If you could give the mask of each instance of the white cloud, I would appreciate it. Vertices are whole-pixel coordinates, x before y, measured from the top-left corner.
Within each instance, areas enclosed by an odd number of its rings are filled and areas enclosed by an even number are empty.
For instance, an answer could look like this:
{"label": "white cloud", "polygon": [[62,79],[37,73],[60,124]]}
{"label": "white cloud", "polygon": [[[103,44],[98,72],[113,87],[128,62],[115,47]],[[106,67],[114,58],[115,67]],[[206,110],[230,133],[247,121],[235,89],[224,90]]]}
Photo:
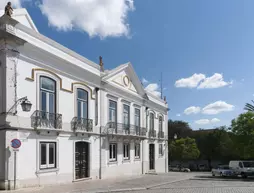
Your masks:
{"label": "white cloud", "polygon": [[213,115],[214,114],[218,114],[222,112],[234,111],[232,110],[234,110],[234,106],[223,101],[216,101],[216,102],[209,104],[202,109],[202,113],[205,114]]}
{"label": "white cloud", "polygon": [[142,78],[142,83],[145,84],[149,83],[149,81],[144,78]]}
{"label": "white cloud", "polygon": [[127,17],[129,12],[134,10],[134,0],[74,0],[40,0],[39,7],[44,15],[48,18],[49,25],[56,28],[58,30],[66,31],[75,30],[80,30],[88,33],[90,37],[98,36],[102,38],[110,37],[129,36],[129,26],[127,22]]}
{"label": "white cloud", "polygon": [[209,122],[214,123],[220,122],[220,119],[216,118],[214,118]]}
{"label": "white cloud", "polygon": [[159,85],[157,83],[153,83],[148,85],[147,86],[145,89],[146,91],[158,97],[162,96],[161,95],[160,91],[159,90]]}
{"label": "white cloud", "polygon": [[188,115],[191,114],[196,114],[200,112],[200,107],[190,106],[192,107],[189,107],[184,110],[184,114]]}
{"label": "white cloud", "polygon": [[180,117],[182,115],[180,114],[176,114],[177,117]]}
{"label": "white cloud", "polygon": [[233,82],[225,82],[223,79],[223,75],[218,73],[215,73],[213,76],[205,78],[203,81],[202,80],[198,87],[198,89],[213,88],[218,88],[223,87],[229,85],[233,84],[231,83]]}
{"label": "white cloud", "polygon": [[233,84],[233,81],[229,82],[225,82],[222,74],[216,73],[212,76],[210,77],[206,77],[206,75],[202,74],[196,74],[196,73],[191,76],[192,77],[184,78],[180,79],[175,82],[175,86],[178,87],[194,88],[203,89],[209,89],[222,87]]}
{"label": "white cloud", "polygon": [[201,120],[196,120],[195,123],[199,125],[203,125],[210,124],[210,120],[208,119],[199,119]]}
{"label": "white cloud", "polygon": [[196,73],[191,76],[192,77],[184,78],[180,79],[175,82],[175,86],[178,87],[182,87],[193,88],[197,87],[201,80],[205,79],[205,75],[203,74],[196,74]]}
{"label": "white cloud", "polygon": [[210,120],[208,119],[203,119],[197,120],[196,119],[195,124],[202,125],[212,124],[220,122],[221,121],[217,118],[214,118]]}

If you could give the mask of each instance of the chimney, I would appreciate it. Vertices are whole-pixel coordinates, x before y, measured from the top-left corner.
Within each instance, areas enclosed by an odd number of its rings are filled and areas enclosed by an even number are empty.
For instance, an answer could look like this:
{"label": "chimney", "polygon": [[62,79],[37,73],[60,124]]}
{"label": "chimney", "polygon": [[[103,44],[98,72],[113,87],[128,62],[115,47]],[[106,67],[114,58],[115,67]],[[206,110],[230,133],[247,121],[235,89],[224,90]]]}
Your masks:
{"label": "chimney", "polygon": [[104,72],[104,65],[102,60],[102,56],[100,56],[99,59],[100,71],[103,72]]}

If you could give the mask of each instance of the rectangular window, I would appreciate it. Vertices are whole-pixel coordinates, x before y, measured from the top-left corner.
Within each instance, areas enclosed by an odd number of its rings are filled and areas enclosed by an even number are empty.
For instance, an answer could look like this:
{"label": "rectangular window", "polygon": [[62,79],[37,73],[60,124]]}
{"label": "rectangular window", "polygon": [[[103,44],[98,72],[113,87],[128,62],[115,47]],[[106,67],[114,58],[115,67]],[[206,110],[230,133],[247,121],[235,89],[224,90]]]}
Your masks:
{"label": "rectangular window", "polygon": [[116,123],[117,121],[117,102],[110,100],[109,101],[109,121],[112,122]]}
{"label": "rectangular window", "polygon": [[159,120],[159,131],[162,132],[163,130],[163,125],[162,122],[163,124],[162,118],[160,115]]}
{"label": "rectangular window", "polygon": [[154,130],[154,114],[152,113],[150,113],[150,130]]}
{"label": "rectangular window", "polygon": [[159,144],[159,156],[163,156],[163,144]]}
{"label": "rectangular window", "polygon": [[56,168],[56,143],[54,142],[40,142],[40,169],[47,169]]}
{"label": "rectangular window", "polygon": [[117,144],[113,143],[112,142],[109,146],[109,161],[117,161]]}
{"label": "rectangular window", "polygon": [[124,160],[129,160],[130,159],[129,152],[130,154],[129,144],[125,144],[127,143],[123,144],[123,156]]}
{"label": "rectangular window", "polygon": [[140,144],[135,144],[135,158],[138,159],[140,158]]}
{"label": "rectangular window", "polygon": [[135,109],[135,116],[134,121],[135,119],[135,124],[136,134],[139,135],[140,133],[140,110],[139,109]]}
{"label": "rectangular window", "polygon": [[130,107],[129,106],[124,104],[123,106],[124,112],[123,110],[124,122],[125,127],[129,127],[130,121],[130,115],[129,117],[130,111]]}

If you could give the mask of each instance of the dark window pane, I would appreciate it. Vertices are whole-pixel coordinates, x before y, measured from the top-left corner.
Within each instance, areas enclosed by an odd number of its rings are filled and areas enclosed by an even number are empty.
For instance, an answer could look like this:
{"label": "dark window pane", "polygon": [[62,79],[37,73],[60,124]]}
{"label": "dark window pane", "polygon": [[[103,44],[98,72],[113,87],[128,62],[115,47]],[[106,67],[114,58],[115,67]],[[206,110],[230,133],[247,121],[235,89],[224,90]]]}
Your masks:
{"label": "dark window pane", "polygon": [[113,158],[116,158],[116,145],[113,145]]}
{"label": "dark window pane", "polygon": [[114,101],[109,101],[109,104],[110,108],[116,109],[116,102]]}
{"label": "dark window pane", "polygon": [[46,93],[42,91],[41,92],[41,110],[45,112],[47,112],[47,100]]}
{"label": "dark window pane", "polygon": [[80,89],[78,89],[78,98],[83,100],[87,101],[88,95],[87,91]]}
{"label": "dark window pane", "polygon": [[78,111],[77,114],[78,118],[81,118],[81,103],[82,102],[78,101],[77,106]]}
{"label": "dark window pane", "polygon": [[54,164],[55,162],[55,144],[51,143],[49,145],[49,164]]}
{"label": "dark window pane", "polygon": [[83,102],[83,118],[86,118],[87,120],[88,116],[88,109],[87,102]]}
{"label": "dark window pane", "polygon": [[55,95],[50,93],[49,94],[49,112],[51,113],[55,113]]}
{"label": "dark window pane", "polygon": [[54,92],[55,92],[55,81],[49,78],[45,77],[41,77],[41,88],[44,89]]}
{"label": "dark window pane", "polygon": [[41,147],[41,152],[40,150],[41,154],[40,152],[41,160],[41,165],[45,165],[46,163],[46,144],[43,144],[42,142]]}

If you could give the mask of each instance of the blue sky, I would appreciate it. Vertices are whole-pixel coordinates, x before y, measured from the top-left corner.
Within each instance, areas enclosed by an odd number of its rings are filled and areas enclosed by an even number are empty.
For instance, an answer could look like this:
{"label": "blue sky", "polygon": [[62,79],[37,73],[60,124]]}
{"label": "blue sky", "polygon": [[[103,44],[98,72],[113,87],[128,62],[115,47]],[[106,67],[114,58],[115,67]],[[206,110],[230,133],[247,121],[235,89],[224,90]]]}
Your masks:
{"label": "blue sky", "polygon": [[[127,62],[131,62],[141,80],[145,78],[148,82],[144,84],[155,92],[162,71],[163,75],[163,87],[170,109],[169,118],[175,120],[183,120],[189,122],[193,129],[204,128],[211,128],[222,125],[229,125],[232,119],[242,112],[245,103],[253,100],[254,62],[254,0],[162,0],[109,0],[105,1],[93,0],[86,0],[80,1],[77,8],[75,1],[67,0],[60,0],[56,2],[51,0],[31,1],[27,0],[23,1],[15,0],[14,4],[27,8],[38,29],[41,33],[73,50],[91,60],[98,62],[98,55],[103,56],[105,68],[110,69]],[[195,75],[196,79],[185,79]]]}

